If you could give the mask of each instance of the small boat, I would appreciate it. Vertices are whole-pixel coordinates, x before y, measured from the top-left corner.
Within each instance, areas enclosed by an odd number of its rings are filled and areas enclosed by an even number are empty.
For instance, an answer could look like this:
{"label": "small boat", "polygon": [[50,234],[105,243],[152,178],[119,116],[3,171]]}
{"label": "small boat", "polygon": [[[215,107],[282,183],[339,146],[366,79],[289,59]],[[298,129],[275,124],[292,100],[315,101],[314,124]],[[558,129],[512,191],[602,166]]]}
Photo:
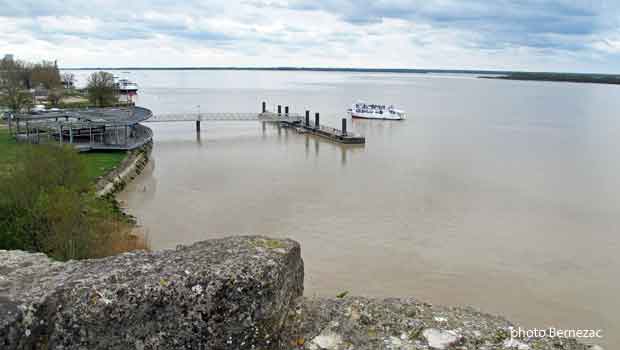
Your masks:
{"label": "small boat", "polygon": [[132,82],[127,79],[119,79],[116,84],[117,84],[119,91],[122,95],[123,93],[127,94],[132,93],[137,93],[138,89],[138,87],[136,83]]}
{"label": "small boat", "polygon": [[117,79],[116,84],[119,94],[119,101],[129,103],[134,103],[137,95],[138,89],[138,85],[135,83],[127,79]]}
{"label": "small boat", "polygon": [[348,111],[352,118],[374,119],[393,120],[403,120],[407,117],[404,111],[397,109],[392,105],[387,106],[378,104],[369,104],[362,102],[358,102],[351,107]]}

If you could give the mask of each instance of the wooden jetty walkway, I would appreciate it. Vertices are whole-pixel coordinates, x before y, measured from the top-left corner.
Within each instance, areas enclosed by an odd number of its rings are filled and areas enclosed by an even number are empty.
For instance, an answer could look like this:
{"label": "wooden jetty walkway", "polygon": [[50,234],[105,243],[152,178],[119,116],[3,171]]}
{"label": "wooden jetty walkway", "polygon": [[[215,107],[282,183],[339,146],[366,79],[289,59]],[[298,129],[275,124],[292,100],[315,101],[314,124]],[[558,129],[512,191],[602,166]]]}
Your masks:
{"label": "wooden jetty walkway", "polygon": [[286,105],[283,112],[281,104],[277,108],[277,112],[267,111],[265,102],[262,103],[262,112],[258,113],[181,113],[155,114],[146,121],[146,123],[161,122],[196,122],[196,132],[200,131],[202,121],[256,121],[280,123],[282,125],[294,128],[300,132],[311,134],[328,139],[335,142],[346,144],[365,144],[365,137],[351,132],[347,130],[347,119],[342,117],[340,129],[335,128],[320,124],[320,114],[316,112],[313,119],[310,118],[310,111],[305,111],[305,114],[289,113],[289,107]]}

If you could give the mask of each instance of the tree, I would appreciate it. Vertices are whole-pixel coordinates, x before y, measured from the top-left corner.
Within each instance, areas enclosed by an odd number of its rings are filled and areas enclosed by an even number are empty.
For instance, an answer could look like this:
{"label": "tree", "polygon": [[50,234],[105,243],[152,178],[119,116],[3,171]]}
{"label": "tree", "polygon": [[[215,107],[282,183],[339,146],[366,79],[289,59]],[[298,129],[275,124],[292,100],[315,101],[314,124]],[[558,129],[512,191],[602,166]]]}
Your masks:
{"label": "tree", "polygon": [[99,107],[103,107],[113,105],[118,102],[118,90],[112,74],[104,71],[99,71],[91,74],[88,79],[87,89],[90,101]]}
{"label": "tree", "polygon": [[66,72],[68,73],[63,73],[61,77],[61,80],[63,84],[66,89],[71,89],[74,87],[75,81],[76,79],[74,74],[72,73],[70,73]]}
{"label": "tree", "polygon": [[45,88],[49,90],[60,88],[62,85],[60,74],[57,66],[55,62],[45,61],[41,62],[32,66],[31,71],[31,80],[34,86],[42,85]]}
{"label": "tree", "polygon": [[49,89],[48,97],[48,101],[54,106],[58,106],[61,100],[64,95],[64,89],[61,87],[56,87],[50,90]]}
{"label": "tree", "polygon": [[5,58],[0,63],[0,96],[1,102],[15,112],[19,112],[31,105],[32,101],[32,94],[27,90],[31,88],[30,71],[28,65],[23,62]]}

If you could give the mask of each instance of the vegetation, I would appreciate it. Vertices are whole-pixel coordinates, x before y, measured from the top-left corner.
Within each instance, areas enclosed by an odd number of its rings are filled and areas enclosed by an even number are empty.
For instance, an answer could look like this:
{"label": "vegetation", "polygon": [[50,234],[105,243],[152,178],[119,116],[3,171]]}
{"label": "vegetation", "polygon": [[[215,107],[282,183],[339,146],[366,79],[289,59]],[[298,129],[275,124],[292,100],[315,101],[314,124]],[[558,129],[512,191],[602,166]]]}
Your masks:
{"label": "vegetation", "polygon": [[31,84],[30,74],[27,66],[25,63],[6,58],[0,61],[0,92],[1,104],[5,105],[14,111],[21,111],[29,107],[32,103],[32,96],[28,90]]}
{"label": "vegetation", "polygon": [[6,57],[0,61],[0,89],[2,100],[0,102],[8,106],[12,111],[22,111],[29,108],[33,102],[33,96],[29,89],[36,88],[44,88],[47,92],[47,98],[53,105],[57,105],[61,100],[64,91],[59,70],[55,62],[45,61],[33,64]]}
{"label": "vegetation", "polygon": [[17,161],[19,151],[17,142],[13,138],[9,136],[9,130],[0,128],[0,177],[6,174],[12,170]]}
{"label": "vegetation", "polygon": [[126,155],[124,152],[90,152],[82,155],[86,161],[86,176],[91,182],[95,182],[98,178],[106,174],[120,164]]}
{"label": "vegetation", "polygon": [[482,77],[485,78],[515,80],[544,81],[565,82],[588,83],[611,84],[620,84],[620,75],[596,74],[559,73],[527,72],[512,72],[506,75],[493,77]]}
{"label": "vegetation", "polygon": [[7,130],[0,130],[0,249],[20,249],[30,251],[44,252],[54,258],[61,260],[101,257],[124,251],[147,248],[146,243],[132,234],[133,224],[118,209],[113,201],[96,197],[93,188],[93,180],[105,173],[118,164],[123,158],[122,154],[106,153],[81,155],[69,147],[17,144],[8,134]]}
{"label": "vegetation", "polygon": [[72,90],[74,87],[74,86],[76,79],[74,74],[66,72],[62,74],[61,79],[64,86],[67,90],[68,91]]}
{"label": "vegetation", "polygon": [[87,88],[89,99],[92,103],[99,107],[112,106],[118,102],[118,93],[113,75],[107,72],[100,71],[92,73],[89,77]]}
{"label": "vegetation", "polygon": [[38,63],[32,63],[13,59],[12,57],[6,57],[0,61],[0,105],[7,106],[10,110],[18,112],[28,111],[36,101],[33,91],[43,90],[43,103],[62,108],[84,108],[94,106],[100,107],[115,106],[119,105],[117,88],[112,74],[102,71],[96,72],[90,75],[87,88],[83,90],[74,89],[75,75],[71,73],[65,73],[61,74],[55,62],[45,61]]}

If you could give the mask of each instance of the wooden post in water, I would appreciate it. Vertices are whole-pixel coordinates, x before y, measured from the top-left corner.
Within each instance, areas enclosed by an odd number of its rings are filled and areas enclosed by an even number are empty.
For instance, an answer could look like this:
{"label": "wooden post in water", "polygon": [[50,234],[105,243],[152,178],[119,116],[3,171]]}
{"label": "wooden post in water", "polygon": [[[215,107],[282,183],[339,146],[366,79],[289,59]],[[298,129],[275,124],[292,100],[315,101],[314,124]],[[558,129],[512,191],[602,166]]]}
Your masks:
{"label": "wooden post in water", "polygon": [[305,125],[308,126],[310,125],[310,112],[311,111],[307,110],[305,112]]}
{"label": "wooden post in water", "polygon": [[282,111],[281,105],[278,105],[277,108],[278,115],[280,116]]}
{"label": "wooden post in water", "polygon": [[196,132],[199,133],[200,133],[201,129],[201,122],[200,120],[196,120]]}
{"label": "wooden post in water", "polygon": [[347,120],[346,118],[342,118],[342,133],[343,135],[347,135]]}
{"label": "wooden post in water", "polygon": [[288,116],[289,114],[289,106],[285,106],[285,115]]}
{"label": "wooden post in water", "polygon": [[320,124],[319,125],[320,120],[320,116],[318,112],[316,113],[315,114],[315,128],[318,129]]}
{"label": "wooden post in water", "polygon": [[262,113],[266,113],[266,103],[264,100],[262,103]]}

